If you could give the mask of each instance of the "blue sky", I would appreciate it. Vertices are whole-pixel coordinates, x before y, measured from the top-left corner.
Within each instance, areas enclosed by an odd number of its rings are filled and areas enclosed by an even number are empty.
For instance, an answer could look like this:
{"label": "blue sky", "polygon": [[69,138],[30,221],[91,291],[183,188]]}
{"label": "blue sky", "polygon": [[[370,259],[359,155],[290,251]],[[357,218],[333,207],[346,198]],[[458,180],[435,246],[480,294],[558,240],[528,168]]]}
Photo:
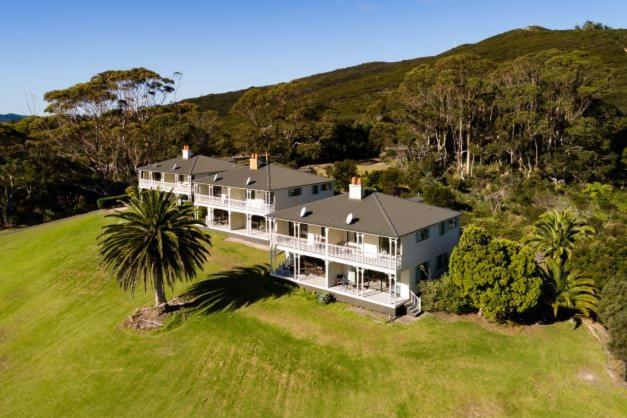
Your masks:
{"label": "blue sky", "polygon": [[375,60],[391,61],[436,54],[459,44],[474,42],[510,29],[534,24],[556,29],[570,28],[588,19],[599,21],[614,27],[627,27],[627,1],[594,0],[581,1],[411,0],[214,1],[105,1],[1,1],[0,6],[0,37],[2,44],[0,67],[0,113],[41,113],[44,106],[41,97],[45,91],[70,86],[104,70],[144,66],[167,76],[179,70],[183,75],[178,97],[184,98],[289,80],[312,74]]}

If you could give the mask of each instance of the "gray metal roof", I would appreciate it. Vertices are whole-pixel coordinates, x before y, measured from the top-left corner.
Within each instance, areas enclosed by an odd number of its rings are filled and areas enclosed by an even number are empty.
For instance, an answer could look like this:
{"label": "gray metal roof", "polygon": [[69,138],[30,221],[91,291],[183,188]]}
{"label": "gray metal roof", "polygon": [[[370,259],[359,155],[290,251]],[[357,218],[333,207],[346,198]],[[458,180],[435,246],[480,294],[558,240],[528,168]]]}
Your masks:
{"label": "gray metal roof", "polygon": [[[199,183],[243,188],[268,191],[324,183],[330,183],[332,179],[327,178],[284,167],[274,164],[269,164],[252,171],[249,166],[240,166],[231,170],[220,173],[215,180],[213,175],[198,177],[195,181]],[[250,184],[246,183],[250,177]]]}
{"label": "gray metal roof", "polygon": [[187,159],[179,157],[155,163],[148,164],[138,168],[140,170],[165,173],[186,174],[202,174],[226,171],[236,167],[234,163],[215,158],[209,157],[202,155],[195,155]]}
{"label": "gray metal roof", "polygon": [[[389,237],[400,237],[421,229],[458,216],[459,212],[397,197],[378,192],[374,192],[365,196],[361,200],[349,198],[347,193],[289,208],[269,214],[267,217],[305,223]],[[354,215],[352,223],[346,224],[348,214]],[[299,216],[303,207],[306,207],[306,213],[304,217]]]}

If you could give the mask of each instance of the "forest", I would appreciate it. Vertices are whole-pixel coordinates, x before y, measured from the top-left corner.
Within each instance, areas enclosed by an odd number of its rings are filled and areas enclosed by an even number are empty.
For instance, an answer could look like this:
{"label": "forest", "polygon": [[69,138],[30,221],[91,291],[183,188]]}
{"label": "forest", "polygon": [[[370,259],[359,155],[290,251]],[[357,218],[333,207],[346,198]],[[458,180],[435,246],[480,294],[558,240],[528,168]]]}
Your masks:
{"label": "forest", "polygon": [[[627,348],[627,337],[616,330],[627,329],[625,264],[627,199],[624,190],[626,156],[627,119],[623,113],[624,71],[627,54],[620,50],[595,54],[594,42],[625,41],[626,31],[585,25],[572,31],[562,31],[564,39],[580,39],[575,48],[561,48],[530,41],[534,36],[547,37],[544,29],[517,32],[515,44],[511,34],[502,35],[513,45],[517,45],[516,54],[487,55],[481,48],[459,47],[440,56],[413,62],[396,79],[383,77],[384,64],[354,68],[352,73],[332,72],[323,80],[319,76],[258,88],[252,88],[214,100],[221,108],[212,108],[200,100],[174,101],[180,73],[169,77],[144,68],[105,71],[65,89],[47,92],[47,114],[0,124],[0,223],[3,228],[39,223],[95,209],[99,198],[118,195],[135,182],[135,168],[145,163],[173,157],[187,143],[195,153],[224,157],[267,151],[275,162],[294,167],[318,163],[333,163],[326,172],[337,179],[340,190],[351,175],[362,174],[367,188],[405,197],[419,194],[429,203],[463,210],[463,224],[481,228],[486,234],[521,242],[544,212],[567,209],[595,230],[575,245],[567,264],[593,280],[601,296],[600,316],[612,334],[614,349],[624,360]],[[358,174],[358,160],[380,157],[389,168]],[[333,87],[345,96],[328,96]],[[378,84],[379,75],[387,81]]]}

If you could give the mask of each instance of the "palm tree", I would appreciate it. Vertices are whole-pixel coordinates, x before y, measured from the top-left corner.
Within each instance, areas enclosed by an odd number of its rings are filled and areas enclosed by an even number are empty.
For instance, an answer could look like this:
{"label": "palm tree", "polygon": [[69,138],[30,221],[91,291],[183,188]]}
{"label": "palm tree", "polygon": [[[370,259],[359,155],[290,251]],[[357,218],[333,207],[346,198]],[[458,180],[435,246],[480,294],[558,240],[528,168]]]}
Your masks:
{"label": "palm tree", "polygon": [[550,297],[554,315],[556,319],[560,308],[580,311],[586,316],[590,316],[590,314],[597,311],[598,302],[599,298],[594,280],[586,277],[575,271],[571,271],[563,260],[559,258],[547,258],[541,267],[542,275]]}
{"label": "palm tree", "polygon": [[586,225],[585,221],[579,218],[571,210],[565,209],[561,211],[554,210],[544,213],[534,225],[532,232],[525,239],[526,243],[536,250],[541,252],[545,258],[559,258],[565,261],[570,257],[573,248],[576,241],[582,238],[592,235],[595,231],[591,226]]}
{"label": "palm tree", "polygon": [[167,304],[164,289],[166,285],[172,289],[176,281],[191,280],[207,259],[209,253],[210,237],[199,228],[203,221],[193,219],[193,208],[190,204],[177,207],[176,199],[172,193],[164,193],[157,191],[145,191],[138,195],[130,195],[127,209],[106,216],[119,221],[105,226],[99,238],[100,251],[105,267],[113,272],[119,285],[124,289],[134,293],[138,284],[143,284],[145,290],[149,284],[153,287],[155,295],[155,306],[166,308]]}

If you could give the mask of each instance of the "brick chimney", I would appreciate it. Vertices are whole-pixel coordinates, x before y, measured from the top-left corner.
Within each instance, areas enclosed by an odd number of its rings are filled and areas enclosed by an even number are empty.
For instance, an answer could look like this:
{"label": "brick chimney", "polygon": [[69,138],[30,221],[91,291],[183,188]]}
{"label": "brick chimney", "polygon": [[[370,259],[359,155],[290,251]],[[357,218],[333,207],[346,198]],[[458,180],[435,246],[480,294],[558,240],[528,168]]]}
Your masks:
{"label": "brick chimney", "polygon": [[260,166],[259,161],[259,157],[258,153],[252,153],[250,158],[250,162],[249,167],[251,170],[258,170],[259,166]]}
{"label": "brick chimney", "polygon": [[184,145],[183,147],[182,154],[182,159],[186,160],[190,158],[192,155],[188,145]]}
{"label": "brick chimney", "polygon": [[349,198],[352,199],[361,200],[364,196],[365,192],[362,186],[361,178],[359,177],[352,177],[351,180],[351,184],[349,184]]}

